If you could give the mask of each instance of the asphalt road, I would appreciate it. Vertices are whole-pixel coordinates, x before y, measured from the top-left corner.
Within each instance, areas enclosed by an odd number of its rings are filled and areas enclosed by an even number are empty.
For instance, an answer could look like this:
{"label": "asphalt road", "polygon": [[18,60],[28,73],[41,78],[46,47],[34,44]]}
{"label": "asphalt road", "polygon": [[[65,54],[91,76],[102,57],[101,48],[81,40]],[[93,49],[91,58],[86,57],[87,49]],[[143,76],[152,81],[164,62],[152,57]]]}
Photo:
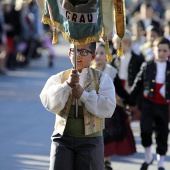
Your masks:
{"label": "asphalt road", "polygon": [[[0,170],[48,170],[49,165],[50,143],[50,137],[52,133],[55,119],[55,115],[47,111],[42,105],[39,98],[39,95],[48,77],[62,70],[70,68],[71,65],[67,56],[67,52],[69,45],[60,34],[59,40],[59,44],[55,46],[57,57],[55,60],[54,67],[49,69],[47,66],[47,56],[42,56],[41,58],[32,60],[29,66],[24,68],[20,68],[14,71],[9,71],[7,75],[0,75],[0,144]],[[131,156],[112,156],[112,165],[115,170],[139,170],[140,165],[143,161],[144,154],[143,153],[143,149],[140,144],[139,129],[139,122],[133,122],[132,125],[135,137],[137,149],[137,153]],[[170,170],[170,141],[169,144],[169,151],[167,156],[165,165],[168,170]],[[149,167],[149,170],[157,170],[156,162],[155,160],[153,165]],[[155,144],[153,147],[153,153],[155,153]]]}

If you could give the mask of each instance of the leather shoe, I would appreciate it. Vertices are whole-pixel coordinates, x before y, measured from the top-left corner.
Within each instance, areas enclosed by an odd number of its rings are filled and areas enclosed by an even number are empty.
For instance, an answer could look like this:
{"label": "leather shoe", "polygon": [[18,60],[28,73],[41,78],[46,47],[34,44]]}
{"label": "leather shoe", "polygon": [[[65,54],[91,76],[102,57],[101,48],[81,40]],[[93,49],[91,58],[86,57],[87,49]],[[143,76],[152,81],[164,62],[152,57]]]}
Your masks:
{"label": "leather shoe", "polygon": [[107,160],[104,162],[105,166],[105,170],[113,170],[111,166],[111,162]]}
{"label": "leather shoe", "polygon": [[163,167],[159,167],[158,170],[165,170],[165,168]]}
{"label": "leather shoe", "polygon": [[[144,162],[141,167],[140,170],[147,170],[150,164],[151,165],[153,162],[153,158],[150,163]],[[159,170],[159,169],[158,168],[158,170]],[[161,169],[160,168],[160,170],[161,170]],[[162,168],[162,170],[163,170],[163,169]]]}

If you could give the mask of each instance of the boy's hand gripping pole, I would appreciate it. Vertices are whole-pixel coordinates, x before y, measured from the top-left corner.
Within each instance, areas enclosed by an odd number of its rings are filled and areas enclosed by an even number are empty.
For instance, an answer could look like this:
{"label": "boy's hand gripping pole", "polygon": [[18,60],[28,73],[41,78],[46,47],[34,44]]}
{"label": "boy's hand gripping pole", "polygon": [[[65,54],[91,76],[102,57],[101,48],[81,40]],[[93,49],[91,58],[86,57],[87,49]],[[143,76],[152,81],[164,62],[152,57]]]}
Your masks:
{"label": "boy's hand gripping pole", "polygon": [[[74,68],[77,69],[77,47],[78,46],[74,45]],[[76,113],[75,117],[76,116],[77,119],[78,115],[78,99],[75,99],[75,103]]]}

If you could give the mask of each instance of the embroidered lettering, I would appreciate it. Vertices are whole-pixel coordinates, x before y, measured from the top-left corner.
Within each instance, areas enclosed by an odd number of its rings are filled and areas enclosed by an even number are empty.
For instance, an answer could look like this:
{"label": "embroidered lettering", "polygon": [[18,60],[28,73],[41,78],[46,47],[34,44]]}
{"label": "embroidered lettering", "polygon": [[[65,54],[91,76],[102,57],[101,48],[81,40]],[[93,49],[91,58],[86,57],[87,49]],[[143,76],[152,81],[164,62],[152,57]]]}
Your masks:
{"label": "embroidered lettering", "polygon": [[77,16],[77,14],[73,13],[72,20],[74,22],[76,22]]}
{"label": "embroidered lettering", "polygon": [[82,22],[85,23],[85,20],[84,15],[81,15],[80,17],[80,21],[78,22]]}
{"label": "embroidered lettering", "polygon": [[93,21],[93,17],[92,14],[87,14],[88,22],[92,22]]}
{"label": "embroidered lettering", "polygon": [[122,6],[121,5],[117,5],[117,10],[118,14],[122,14]]}
{"label": "embroidered lettering", "polygon": [[66,11],[66,18],[69,19],[70,19],[69,14],[70,16],[70,12],[68,11]]}
{"label": "embroidered lettering", "polygon": [[[90,6],[85,5],[84,8],[87,8],[87,9],[83,10],[81,10],[81,7],[77,6],[75,6],[75,11],[72,11],[69,7],[69,5],[65,4],[66,3],[60,0],[56,0],[58,5],[59,14],[63,16],[66,20],[67,19],[72,22],[84,24],[93,23],[97,23],[100,18],[100,13],[97,9],[96,6],[98,5],[97,2],[97,1],[92,2],[93,4],[93,8],[90,8],[88,7]],[[83,12],[86,11],[90,12],[89,13]],[[88,10],[88,8],[90,9]]]}
{"label": "embroidered lettering", "polygon": [[87,13],[89,14],[84,13],[86,14],[82,13],[84,14],[80,13],[73,13],[67,10],[65,14],[65,17],[69,20],[73,22],[80,23],[93,23],[94,22],[93,15],[95,14]]}

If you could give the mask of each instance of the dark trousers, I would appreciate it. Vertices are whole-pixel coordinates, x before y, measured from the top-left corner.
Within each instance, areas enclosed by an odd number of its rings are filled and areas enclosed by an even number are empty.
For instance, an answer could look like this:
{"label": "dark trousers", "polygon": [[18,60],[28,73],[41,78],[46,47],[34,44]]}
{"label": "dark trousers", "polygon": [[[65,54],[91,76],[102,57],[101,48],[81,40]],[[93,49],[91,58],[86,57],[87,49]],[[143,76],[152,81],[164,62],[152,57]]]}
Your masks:
{"label": "dark trousers", "polygon": [[76,137],[66,136],[54,135],[56,136],[52,136],[51,150],[50,157],[50,170],[104,170],[104,153],[103,138],[102,136],[96,137]]}
{"label": "dark trousers", "polygon": [[157,104],[150,101],[146,99],[144,99],[142,109],[142,113],[140,125],[141,127],[141,132],[142,144],[144,147],[148,147],[151,146],[152,142],[152,135],[155,130],[155,138],[157,146],[156,149],[156,153],[160,154],[161,155],[166,155],[166,154],[168,147],[168,143],[167,145],[168,139],[168,105]]}

